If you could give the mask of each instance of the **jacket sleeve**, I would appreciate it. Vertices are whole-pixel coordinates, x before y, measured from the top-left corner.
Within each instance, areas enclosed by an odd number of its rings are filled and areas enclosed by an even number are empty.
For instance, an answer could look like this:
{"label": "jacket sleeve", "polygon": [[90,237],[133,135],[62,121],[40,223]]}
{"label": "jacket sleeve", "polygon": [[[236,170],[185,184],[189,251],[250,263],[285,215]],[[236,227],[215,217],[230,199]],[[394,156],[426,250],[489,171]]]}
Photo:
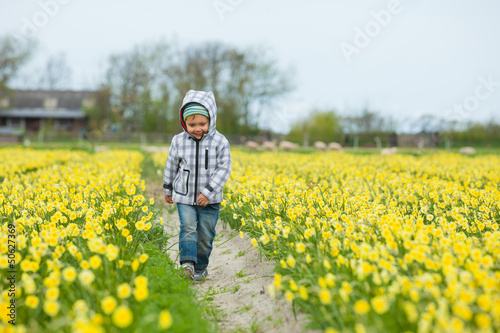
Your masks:
{"label": "jacket sleeve", "polygon": [[217,163],[216,168],[210,179],[208,184],[202,189],[201,193],[205,195],[210,202],[216,197],[217,193],[221,193],[225,184],[229,178],[231,171],[231,164],[232,164],[229,144],[227,140],[225,140],[224,144],[220,150],[217,154]]}
{"label": "jacket sleeve", "polygon": [[178,159],[177,154],[177,146],[174,138],[169,149],[168,155],[164,171],[163,180],[163,187],[165,195],[172,195],[173,185],[173,181],[174,181],[177,170]]}

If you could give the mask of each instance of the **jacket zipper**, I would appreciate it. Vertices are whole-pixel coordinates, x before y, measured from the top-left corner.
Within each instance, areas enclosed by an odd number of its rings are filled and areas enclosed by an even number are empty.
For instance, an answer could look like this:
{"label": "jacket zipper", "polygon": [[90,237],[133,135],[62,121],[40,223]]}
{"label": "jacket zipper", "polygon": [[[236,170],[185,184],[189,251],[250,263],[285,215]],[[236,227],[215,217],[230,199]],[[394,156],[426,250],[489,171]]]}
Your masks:
{"label": "jacket zipper", "polygon": [[198,178],[199,160],[199,141],[197,140],[195,140],[196,144],[196,154],[195,173],[195,178],[194,197],[194,205],[198,204],[197,203],[197,196]]}
{"label": "jacket zipper", "polygon": [[205,170],[208,170],[208,146],[205,151]]}

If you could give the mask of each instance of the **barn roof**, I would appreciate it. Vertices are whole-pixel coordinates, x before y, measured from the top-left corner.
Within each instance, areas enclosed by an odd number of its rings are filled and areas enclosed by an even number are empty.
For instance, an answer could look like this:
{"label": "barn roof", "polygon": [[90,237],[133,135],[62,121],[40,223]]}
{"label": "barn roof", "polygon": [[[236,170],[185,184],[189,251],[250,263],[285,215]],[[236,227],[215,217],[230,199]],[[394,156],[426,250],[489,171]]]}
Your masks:
{"label": "barn roof", "polygon": [[56,109],[33,108],[31,109],[19,109],[11,109],[0,111],[0,118],[42,118],[65,119],[82,119],[86,117],[85,113],[80,110]]}
{"label": "barn roof", "polygon": [[95,92],[93,91],[82,91],[60,90],[12,90],[8,97],[9,101],[9,107],[13,109],[34,108],[44,108],[44,101],[48,98],[57,99],[57,108],[76,110],[81,108],[83,103],[84,99],[91,98]]}

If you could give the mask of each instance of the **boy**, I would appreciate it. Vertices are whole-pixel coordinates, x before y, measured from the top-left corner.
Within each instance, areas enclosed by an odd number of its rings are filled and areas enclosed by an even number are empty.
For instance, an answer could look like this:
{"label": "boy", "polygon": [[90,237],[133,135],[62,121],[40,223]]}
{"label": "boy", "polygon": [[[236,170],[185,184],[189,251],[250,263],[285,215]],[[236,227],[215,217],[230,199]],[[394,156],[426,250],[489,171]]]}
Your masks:
{"label": "boy", "polygon": [[209,92],[189,90],[184,98],[180,111],[180,119],[184,132],[173,136],[164,172],[163,185],[166,203],[177,203],[181,229],[179,236],[179,244],[181,268],[183,277],[203,282],[208,274],[207,268],[215,234],[215,229],[219,214],[220,203],[223,199],[223,188],[230,175],[231,169],[230,147],[227,139],[216,130],[217,109],[214,94]]}

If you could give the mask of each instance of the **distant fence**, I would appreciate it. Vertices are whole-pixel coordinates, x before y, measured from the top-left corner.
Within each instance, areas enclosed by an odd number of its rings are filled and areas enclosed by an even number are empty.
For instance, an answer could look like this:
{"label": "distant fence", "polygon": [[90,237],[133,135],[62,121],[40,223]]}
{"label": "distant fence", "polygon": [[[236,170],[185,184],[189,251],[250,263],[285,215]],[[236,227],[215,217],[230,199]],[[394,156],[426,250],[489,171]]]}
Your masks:
{"label": "distant fence", "polygon": [[[479,140],[475,138],[462,137],[458,138],[446,137],[436,132],[431,133],[405,134],[388,134],[384,133],[376,134],[371,133],[367,134],[346,134],[333,138],[321,138],[323,142],[327,143],[332,142],[337,142],[346,147],[374,148],[397,147],[438,148],[448,148],[469,146],[476,147],[500,147],[500,140]],[[138,143],[152,145],[169,144],[176,133],[151,133],[129,132],[103,133],[99,131],[86,133],[79,133],[76,139],[83,140],[89,140],[95,142],[121,142]],[[58,141],[75,140],[75,133],[58,131],[48,131],[42,134],[40,133],[29,132],[22,135],[12,135],[12,132],[2,132],[0,129],[0,142],[9,143],[20,142],[25,138],[34,142],[39,141]],[[281,134],[267,133],[255,135],[248,135],[226,134],[225,135],[231,145],[243,145],[248,141],[254,141],[261,144],[265,141],[278,141],[286,140],[286,136]],[[314,146],[314,140],[307,140],[309,146]],[[305,142],[298,142],[301,146]]]}
{"label": "distant fence", "polygon": [[[29,133],[26,133],[25,137],[32,141],[45,141],[49,142],[54,141],[63,141],[79,139],[80,140],[87,140],[97,142],[124,142],[150,144],[169,144],[176,133],[151,133],[129,132],[114,132],[103,133],[99,131],[93,131],[86,133],[81,133],[75,137],[74,133],[59,131],[48,131],[42,134],[33,132]],[[267,141],[277,140],[278,141],[283,140],[284,135],[269,134],[249,135],[232,135],[230,134],[225,136],[232,145],[243,145],[248,141],[255,141],[260,143]],[[2,140],[2,136],[0,136],[0,141],[7,141],[7,137],[5,135],[6,140]],[[10,137],[8,141],[11,141]]]}
{"label": "distant fence", "polygon": [[[169,133],[114,133],[116,134],[107,133],[102,136],[102,141],[136,142],[152,144],[170,143],[175,134]],[[284,135],[248,135],[226,134],[225,137],[227,138],[231,145],[244,145],[248,141],[255,141],[260,143],[267,141],[277,140],[278,141],[283,140]]]}

